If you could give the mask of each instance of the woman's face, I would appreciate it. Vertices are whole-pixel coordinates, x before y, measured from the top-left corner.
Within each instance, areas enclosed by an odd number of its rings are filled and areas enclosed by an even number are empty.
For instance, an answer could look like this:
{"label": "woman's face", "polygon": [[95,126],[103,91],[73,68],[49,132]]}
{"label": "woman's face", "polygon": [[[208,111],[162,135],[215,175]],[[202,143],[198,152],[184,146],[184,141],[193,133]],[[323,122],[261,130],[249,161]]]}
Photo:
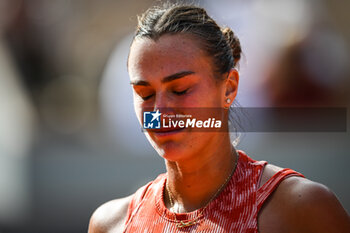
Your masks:
{"label": "woman's face", "polygon": [[[143,112],[153,110],[159,109],[161,113],[180,113],[178,109],[195,108],[222,108],[225,103],[226,82],[215,79],[212,67],[212,61],[210,57],[205,54],[199,46],[197,41],[190,35],[163,35],[157,41],[147,38],[139,38],[134,41],[130,49],[128,67],[131,84],[133,88],[134,106],[138,119],[141,124]],[[174,161],[184,159],[199,153],[203,150],[215,143],[214,137],[219,133],[198,132],[194,132],[190,130],[178,130],[166,131],[146,130],[146,136],[152,145],[160,155],[169,160]],[[183,115],[187,112],[181,112]]]}

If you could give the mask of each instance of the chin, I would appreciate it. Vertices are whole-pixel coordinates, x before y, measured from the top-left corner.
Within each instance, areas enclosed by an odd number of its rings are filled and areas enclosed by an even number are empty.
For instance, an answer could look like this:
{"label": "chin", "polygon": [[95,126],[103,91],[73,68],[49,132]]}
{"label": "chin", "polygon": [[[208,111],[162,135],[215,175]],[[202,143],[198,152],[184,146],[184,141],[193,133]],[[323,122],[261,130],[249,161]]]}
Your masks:
{"label": "chin", "polygon": [[148,136],[147,137],[150,143],[157,153],[163,158],[170,161],[177,161],[182,160],[190,156],[191,152],[191,148],[187,143],[174,141],[174,140],[165,141],[160,143],[153,140]]}
{"label": "chin", "polygon": [[154,144],[154,142],[151,143],[153,147],[160,156],[167,160],[172,161],[176,161],[184,159],[189,152],[190,151],[186,150],[183,144],[181,145],[173,141],[168,141],[170,142],[165,142],[160,145]]}
{"label": "chin", "polygon": [[172,161],[177,161],[189,159],[194,156],[198,155],[203,149],[209,145],[214,135],[207,132],[201,132],[193,133],[185,132],[177,133],[173,135],[169,136],[161,137],[154,135],[152,132],[148,133],[147,131],[146,136],[148,140],[152,146],[160,156],[167,160]]}

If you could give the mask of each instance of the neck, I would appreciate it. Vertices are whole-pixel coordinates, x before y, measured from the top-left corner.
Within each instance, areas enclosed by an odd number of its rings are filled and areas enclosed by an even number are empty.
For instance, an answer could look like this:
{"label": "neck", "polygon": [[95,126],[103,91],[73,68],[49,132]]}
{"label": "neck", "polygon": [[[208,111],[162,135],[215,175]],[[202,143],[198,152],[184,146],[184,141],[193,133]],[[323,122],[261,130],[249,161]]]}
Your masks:
{"label": "neck", "polygon": [[[236,160],[237,159],[236,152],[230,142],[229,137],[227,140],[223,140],[223,143],[212,149],[206,148],[196,154],[196,155],[185,161],[170,161],[166,160],[166,166],[168,173],[167,188],[170,192],[166,192],[164,196],[168,208],[172,208],[176,210],[176,212],[190,212],[205,206],[224,188],[223,186],[232,173],[235,168]],[[172,199],[173,205],[172,207],[171,205],[170,197]]]}

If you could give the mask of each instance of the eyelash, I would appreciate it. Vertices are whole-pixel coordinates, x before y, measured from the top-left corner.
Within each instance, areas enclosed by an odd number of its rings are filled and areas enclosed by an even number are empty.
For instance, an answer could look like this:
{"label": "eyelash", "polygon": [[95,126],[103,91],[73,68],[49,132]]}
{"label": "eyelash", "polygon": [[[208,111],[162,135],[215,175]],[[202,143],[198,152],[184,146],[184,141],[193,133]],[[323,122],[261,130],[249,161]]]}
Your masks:
{"label": "eyelash", "polygon": [[140,97],[145,101],[151,98],[154,94],[144,97]]}
{"label": "eyelash", "polygon": [[[173,91],[174,94],[179,96],[183,95],[187,93],[188,89],[183,90],[185,91],[179,91],[181,92],[175,91]],[[144,97],[140,97],[145,101],[151,98],[154,94]]]}
{"label": "eyelash", "polygon": [[179,95],[183,95],[187,93],[188,89],[183,90],[185,91],[179,91],[181,92],[175,91],[173,91],[174,94]]}

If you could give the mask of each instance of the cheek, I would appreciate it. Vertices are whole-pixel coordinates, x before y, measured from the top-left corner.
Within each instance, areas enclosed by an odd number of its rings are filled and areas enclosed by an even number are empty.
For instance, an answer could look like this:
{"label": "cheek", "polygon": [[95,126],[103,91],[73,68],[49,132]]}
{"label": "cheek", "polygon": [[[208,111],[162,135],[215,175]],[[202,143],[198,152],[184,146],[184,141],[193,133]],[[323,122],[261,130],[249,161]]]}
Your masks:
{"label": "cheek", "polygon": [[134,110],[136,115],[139,122],[141,123],[143,111],[142,104],[140,100],[138,100],[139,98],[134,95],[133,104],[134,102]]}
{"label": "cheek", "polygon": [[216,107],[221,107],[222,103],[222,98],[224,94],[225,91],[222,84],[214,82],[210,84],[208,88],[208,102],[209,100],[211,104]]}
{"label": "cheek", "polygon": [[141,99],[141,98],[136,95],[135,94],[133,100],[134,110],[138,120],[141,125],[143,124],[143,114],[146,110],[148,112],[150,111],[154,111],[153,104],[152,102],[146,101],[146,102]]}
{"label": "cheek", "polygon": [[190,96],[189,101],[191,101],[193,107],[215,107],[220,106],[221,100],[221,93],[220,88],[209,83],[204,83],[198,89],[197,91],[196,91]]}

